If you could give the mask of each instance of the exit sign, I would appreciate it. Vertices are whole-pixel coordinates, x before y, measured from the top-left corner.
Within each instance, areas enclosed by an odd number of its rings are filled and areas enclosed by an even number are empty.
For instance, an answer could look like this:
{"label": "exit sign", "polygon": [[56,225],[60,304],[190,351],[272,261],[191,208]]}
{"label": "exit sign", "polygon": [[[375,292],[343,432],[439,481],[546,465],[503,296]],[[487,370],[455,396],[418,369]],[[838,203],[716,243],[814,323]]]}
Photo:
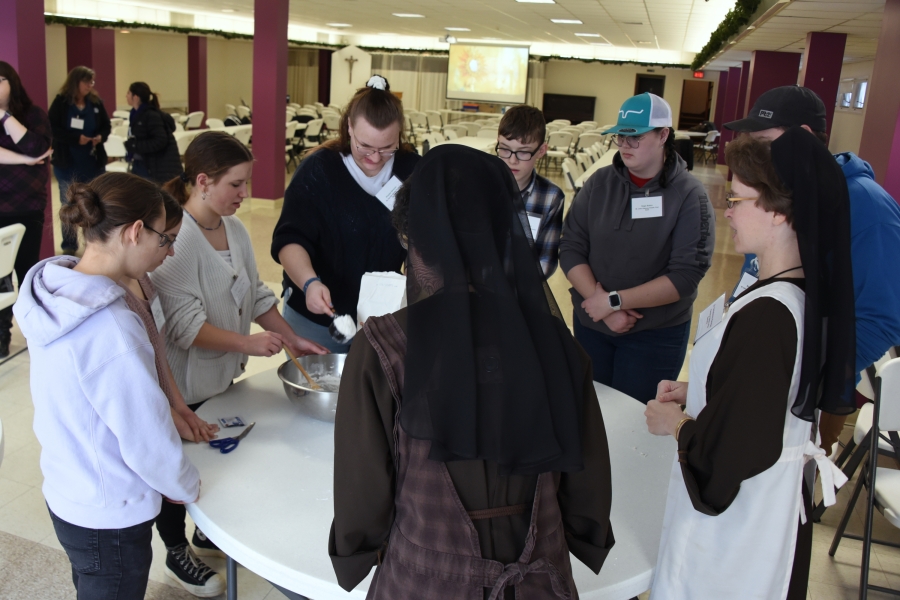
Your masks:
{"label": "exit sign", "polygon": [[704,72],[700,71],[697,71],[693,72],[693,78],[698,79],[703,79],[704,77]]}

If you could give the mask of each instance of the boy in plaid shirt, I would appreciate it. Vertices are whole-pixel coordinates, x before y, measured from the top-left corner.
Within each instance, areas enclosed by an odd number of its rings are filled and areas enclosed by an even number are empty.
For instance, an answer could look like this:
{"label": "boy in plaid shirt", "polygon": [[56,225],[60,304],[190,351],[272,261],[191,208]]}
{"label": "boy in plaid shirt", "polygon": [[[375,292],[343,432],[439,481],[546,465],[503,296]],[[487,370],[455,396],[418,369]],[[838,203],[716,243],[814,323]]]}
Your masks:
{"label": "boy in plaid shirt", "polygon": [[559,243],[563,220],[564,192],[557,186],[536,172],[535,165],[547,152],[545,120],[541,111],[533,106],[519,105],[507,110],[500,123],[498,131],[497,155],[509,166],[518,185],[524,203],[534,242],[535,251],[545,278],[549,278],[557,268]]}

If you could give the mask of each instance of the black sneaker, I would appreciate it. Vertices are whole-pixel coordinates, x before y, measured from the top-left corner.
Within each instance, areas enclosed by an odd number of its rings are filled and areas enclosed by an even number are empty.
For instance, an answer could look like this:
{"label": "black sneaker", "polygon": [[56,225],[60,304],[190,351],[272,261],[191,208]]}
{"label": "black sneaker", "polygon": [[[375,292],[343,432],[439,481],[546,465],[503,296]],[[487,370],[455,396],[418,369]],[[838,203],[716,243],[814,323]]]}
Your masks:
{"label": "black sneaker", "polygon": [[172,548],[167,548],[166,566],[165,571],[168,576],[174,580],[188,592],[198,597],[205,598],[218,596],[224,592],[226,588],[224,579],[196,556],[189,544],[185,543]]}
{"label": "black sneaker", "polygon": [[222,551],[208,538],[204,534],[200,529],[195,527],[195,529],[191,543],[194,547],[195,554],[198,556],[227,558],[227,555]]}

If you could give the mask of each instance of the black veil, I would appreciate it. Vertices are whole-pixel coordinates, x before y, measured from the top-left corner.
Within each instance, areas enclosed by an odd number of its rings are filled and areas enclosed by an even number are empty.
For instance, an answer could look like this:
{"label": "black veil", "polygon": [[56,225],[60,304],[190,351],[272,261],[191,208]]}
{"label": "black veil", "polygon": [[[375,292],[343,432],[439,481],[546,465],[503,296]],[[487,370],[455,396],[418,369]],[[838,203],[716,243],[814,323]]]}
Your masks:
{"label": "black veil", "polygon": [[549,471],[575,472],[582,469],[581,422],[585,365],[544,280],[535,255],[521,197],[511,172],[499,158],[462,146],[449,143],[432,149],[418,164],[403,193],[408,194],[408,345],[400,423],[409,436],[431,441],[430,459],[441,461],[480,459],[498,462],[502,474],[534,474]]}
{"label": "black veil", "polygon": [[794,223],[805,280],[805,308],[803,347],[799,393],[792,409],[794,416],[813,422],[815,408],[838,415],[851,414],[856,408],[854,399],[855,369],[855,308],[850,249],[850,216],[848,188],[842,170],[824,145],[809,132],[799,127],[793,127],[771,143],[772,161],[781,180],[792,193]]}

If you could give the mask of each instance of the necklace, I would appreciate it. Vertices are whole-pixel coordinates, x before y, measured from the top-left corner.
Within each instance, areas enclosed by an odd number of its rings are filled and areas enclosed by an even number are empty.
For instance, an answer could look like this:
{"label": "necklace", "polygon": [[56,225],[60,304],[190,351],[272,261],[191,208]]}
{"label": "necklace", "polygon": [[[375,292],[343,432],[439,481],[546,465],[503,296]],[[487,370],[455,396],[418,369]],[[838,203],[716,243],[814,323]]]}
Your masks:
{"label": "necklace", "polygon": [[802,269],[802,264],[801,266],[790,268],[782,271],[770,277],[766,278],[765,282],[766,281],[777,278],[779,276],[785,273],[795,270]]}
{"label": "necklace", "polygon": [[216,227],[206,227],[201,224],[186,210],[183,212],[188,215],[198,226],[207,231],[214,231],[218,229],[222,226],[223,222],[222,216],[220,220]]}

